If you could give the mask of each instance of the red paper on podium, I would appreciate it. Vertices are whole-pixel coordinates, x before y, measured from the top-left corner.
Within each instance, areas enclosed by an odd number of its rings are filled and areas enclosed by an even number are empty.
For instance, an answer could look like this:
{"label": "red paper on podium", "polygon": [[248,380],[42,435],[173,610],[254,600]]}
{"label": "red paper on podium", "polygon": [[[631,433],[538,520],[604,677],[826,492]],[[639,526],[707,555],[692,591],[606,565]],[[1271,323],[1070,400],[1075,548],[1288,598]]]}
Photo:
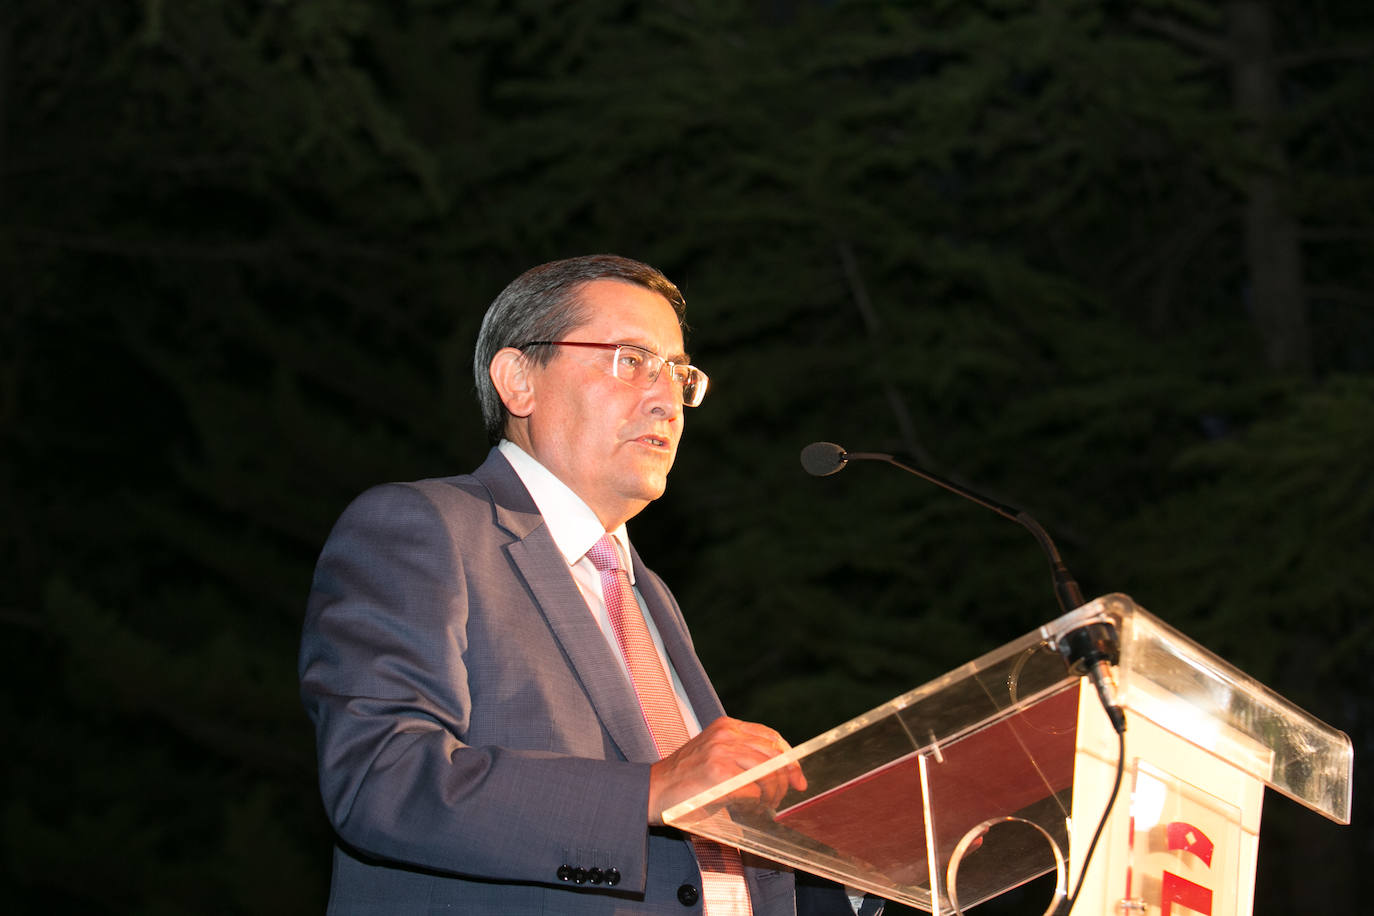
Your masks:
{"label": "red paper on podium", "polygon": [[928,747],[777,813],[776,822],[806,835],[846,857],[863,862],[905,884],[925,884],[928,877],[924,804],[919,759],[925,758],[931,806],[931,817],[941,861],[968,831],[987,820],[1014,814],[1068,791],[1073,784],[1078,689],[1064,689],[1008,717],[945,744]]}

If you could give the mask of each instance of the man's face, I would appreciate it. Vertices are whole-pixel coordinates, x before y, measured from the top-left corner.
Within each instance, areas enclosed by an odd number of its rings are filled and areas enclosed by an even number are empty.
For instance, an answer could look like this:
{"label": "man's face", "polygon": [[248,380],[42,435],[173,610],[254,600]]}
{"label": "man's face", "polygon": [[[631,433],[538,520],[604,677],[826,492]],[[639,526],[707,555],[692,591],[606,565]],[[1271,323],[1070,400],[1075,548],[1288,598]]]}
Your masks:
{"label": "man's face", "polygon": [[[534,405],[528,417],[528,451],[589,504],[609,530],[629,518],[663,493],[683,429],[683,409],[680,394],[665,369],[648,390],[634,387],[611,375],[614,351],[558,346],[549,364],[533,369]],[[637,345],[673,362],[687,362],[679,321],[670,303],[658,293],[628,282],[604,278],[588,282],[580,292],[590,318],[587,323],[564,336],[564,340]]]}

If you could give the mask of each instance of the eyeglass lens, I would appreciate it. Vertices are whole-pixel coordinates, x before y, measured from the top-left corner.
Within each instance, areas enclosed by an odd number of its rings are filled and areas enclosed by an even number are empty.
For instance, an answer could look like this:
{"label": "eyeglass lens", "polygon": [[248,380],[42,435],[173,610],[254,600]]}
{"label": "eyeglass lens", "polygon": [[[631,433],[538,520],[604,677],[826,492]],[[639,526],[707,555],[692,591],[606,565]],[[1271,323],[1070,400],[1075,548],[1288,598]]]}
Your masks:
{"label": "eyeglass lens", "polygon": [[647,388],[653,384],[665,365],[670,366],[671,380],[680,389],[685,405],[697,407],[704,395],[704,374],[693,367],[666,362],[655,354],[638,347],[623,345],[616,349],[614,367],[616,377],[638,387]]}

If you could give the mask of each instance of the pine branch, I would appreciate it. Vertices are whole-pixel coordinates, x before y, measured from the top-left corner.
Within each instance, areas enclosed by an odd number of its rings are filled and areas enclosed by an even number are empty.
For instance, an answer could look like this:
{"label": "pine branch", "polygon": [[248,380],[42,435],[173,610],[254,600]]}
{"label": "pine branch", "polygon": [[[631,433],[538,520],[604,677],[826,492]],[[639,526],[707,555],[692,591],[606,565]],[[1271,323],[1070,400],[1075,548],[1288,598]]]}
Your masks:
{"label": "pine branch", "polygon": [[1214,35],[1188,25],[1175,19],[1158,16],[1142,11],[1134,11],[1130,18],[1133,23],[1147,30],[1169,39],[1184,48],[1198,53],[1220,64],[1230,65],[1234,58],[1234,51],[1227,42],[1219,39]]}
{"label": "pine branch", "polygon": [[[836,241],[837,252],[850,290],[851,300],[860,314],[870,346],[878,351],[881,332],[881,323],[871,301],[851,245],[847,240],[841,239]],[[934,460],[919,442],[908,405],[900,390],[885,377],[882,383],[883,394],[897,424],[901,441],[906,451],[923,464],[930,465]]]}

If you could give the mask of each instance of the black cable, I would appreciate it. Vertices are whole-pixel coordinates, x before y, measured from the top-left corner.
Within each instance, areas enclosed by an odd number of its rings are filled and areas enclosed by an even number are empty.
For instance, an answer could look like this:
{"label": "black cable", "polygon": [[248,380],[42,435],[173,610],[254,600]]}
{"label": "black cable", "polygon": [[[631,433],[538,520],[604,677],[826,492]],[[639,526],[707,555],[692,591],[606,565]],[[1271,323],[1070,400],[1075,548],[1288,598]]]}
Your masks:
{"label": "black cable", "polygon": [[1108,821],[1123,781],[1125,749],[1125,736],[1123,730],[1117,732],[1118,742],[1118,759],[1113,787],[1108,801],[1091,841],[1073,892],[1056,911],[1057,916],[1069,916],[1079,896],[1096,847]]}

